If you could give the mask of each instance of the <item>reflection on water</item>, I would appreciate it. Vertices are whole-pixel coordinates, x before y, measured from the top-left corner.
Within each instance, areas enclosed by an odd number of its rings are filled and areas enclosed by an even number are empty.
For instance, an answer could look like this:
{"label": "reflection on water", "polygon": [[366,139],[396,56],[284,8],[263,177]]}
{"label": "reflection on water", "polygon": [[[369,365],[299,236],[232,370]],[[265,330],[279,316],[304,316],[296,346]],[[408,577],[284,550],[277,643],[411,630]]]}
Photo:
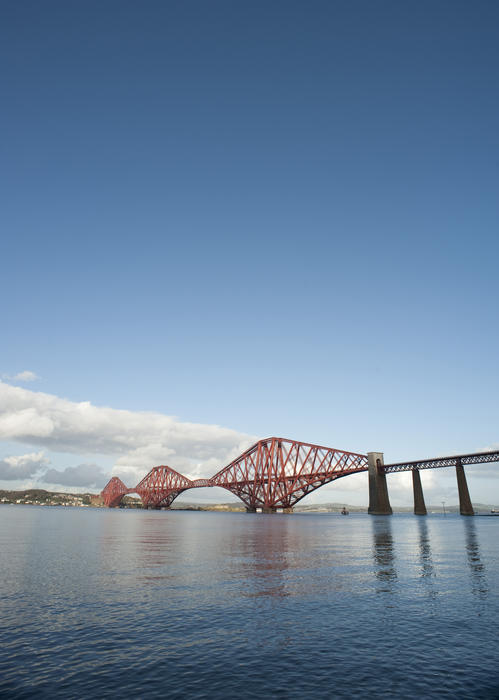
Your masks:
{"label": "reflection on water", "polygon": [[[0,698],[146,697],[199,698],[270,697],[319,699],[361,697],[411,698],[498,697],[496,621],[499,617],[499,596],[492,594],[499,586],[498,519],[448,517],[303,515],[285,516],[204,513],[0,508]],[[393,663],[395,648],[404,649],[403,663]]]}
{"label": "reflection on water", "polygon": [[382,585],[377,587],[377,592],[394,592],[394,584],[397,579],[397,573],[395,567],[395,561],[391,519],[389,516],[372,516],[373,550],[374,573],[376,578]]}
{"label": "reflection on water", "polygon": [[434,577],[434,566],[432,560],[432,554],[428,528],[425,517],[418,516],[417,524],[419,532],[419,548],[421,567],[421,575],[423,579]]}
{"label": "reflection on water", "polygon": [[433,616],[436,611],[435,607],[438,594],[438,589],[436,585],[436,574],[435,567],[433,562],[429,528],[427,521],[427,516],[415,516],[418,531],[419,549],[420,580],[429,606],[429,613]]}
{"label": "reflection on water", "polygon": [[472,593],[482,598],[487,597],[489,589],[484,565],[481,560],[480,551],[475,522],[472,517],[465,517],[463,524],[465,529],[466,547],[467,557],[468,563],[471,573]]}
{"label": "reflection on water", "polygon": [[252,519],[260,517],[258,526],[247,531],[240,542],[236,542],[237,534],[232,532],[232,550],[241,552],[246,559],[245,566],[248,583],[248,590],[247,595],[251,597],[267,596],[281,598],[290,595],[287,585],[286,574],[288,567],[289,534],[288,530],[289,518],[285,516],[268,515],[263,517],[252,515]]}

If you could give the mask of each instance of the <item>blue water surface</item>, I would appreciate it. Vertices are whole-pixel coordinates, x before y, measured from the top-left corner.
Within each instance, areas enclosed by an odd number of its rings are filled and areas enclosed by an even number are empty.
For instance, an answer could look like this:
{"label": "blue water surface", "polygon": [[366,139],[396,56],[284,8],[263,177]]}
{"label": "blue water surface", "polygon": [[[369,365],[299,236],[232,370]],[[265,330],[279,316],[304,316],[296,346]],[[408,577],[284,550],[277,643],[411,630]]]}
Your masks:
{"label": "blue water surface", "polygon": [[499,698],[499,517],[426,516],[302,515],[89,509],[0,505],[0,697],[5,698],[268,698],[382,697],[387,698]]}

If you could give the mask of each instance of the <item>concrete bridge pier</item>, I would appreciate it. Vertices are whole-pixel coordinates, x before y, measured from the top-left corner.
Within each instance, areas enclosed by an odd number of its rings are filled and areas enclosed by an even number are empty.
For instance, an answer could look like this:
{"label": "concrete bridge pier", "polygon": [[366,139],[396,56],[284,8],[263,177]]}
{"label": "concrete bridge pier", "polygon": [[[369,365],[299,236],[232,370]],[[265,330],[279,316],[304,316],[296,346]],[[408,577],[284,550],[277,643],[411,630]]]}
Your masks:
{"label": "concrete bridge pier", "polygon": [[419,470],[417,469],[413,469],[412,472],[413,487],[414,499],[414,515],[427,515],[427,510],[425,504],[421,482]]}
{"label": "concrete bridge pier", "polygon": [[256,507],[254,506],[247,506],[246,508],[246,512],[249,513],[256,513]]}
{"label": "concrete bridge pier", "polygon": [[458,488],[460,508],[460,515],[469,515],[473,516],[474,512],[471,501],[463,465],[460,458],[458,458],[456,464],[456,472]]}
{"label": "concrete bridge pier", "polygon": [[383,458],[383,453],[371,452],[368,455],[369,498],[369,504],[368,513],[375,515],[392,515],[392,510],[389,500],[386,481],[386,476],[382,469],[384,463]]}

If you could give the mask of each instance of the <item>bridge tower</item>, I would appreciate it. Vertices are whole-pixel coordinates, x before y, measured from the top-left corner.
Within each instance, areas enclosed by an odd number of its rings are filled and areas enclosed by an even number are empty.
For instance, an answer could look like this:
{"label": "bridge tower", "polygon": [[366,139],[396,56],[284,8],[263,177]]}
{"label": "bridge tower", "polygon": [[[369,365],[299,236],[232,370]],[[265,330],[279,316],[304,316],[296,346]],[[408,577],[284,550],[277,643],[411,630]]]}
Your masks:
{"label": "bridge tower", "polygon": [[423,492],[421,482],[420,474],[418,469],[413,469],[412,472],[413,489],[414,501],[414,515],[427,515],[427,510],[425,504]]}
{"label": "bridge tower", "polygon": [[455,464],[458,489],[460,508],[460,515],[475,515],[470,497],[465,474],[461,458],[458,457]]}
{"label": "bridge tower", "polygon": [[369,504],[368,513],[374,515],[392,515],[392,510],[389,500],[386,480],[386,476],[383,470],[383,453],[371,452],[367,454],[368,460],[369,496]]}

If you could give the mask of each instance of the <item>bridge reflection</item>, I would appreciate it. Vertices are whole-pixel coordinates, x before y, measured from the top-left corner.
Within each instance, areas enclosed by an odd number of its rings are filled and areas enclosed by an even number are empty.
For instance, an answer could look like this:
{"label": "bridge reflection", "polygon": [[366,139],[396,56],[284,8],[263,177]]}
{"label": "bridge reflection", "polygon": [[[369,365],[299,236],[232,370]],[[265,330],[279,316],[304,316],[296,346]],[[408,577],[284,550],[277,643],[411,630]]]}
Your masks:
{"label": "bridge reflection", "polygon": [[[454,546],[457,557],[465,555],[470,575],[471,592],[480,599],[485,599],[490,592],[485,565],[481,556],[478,531],[474,520],[466,518],[463,522],[463,531],[448,530],[452,515],[444,523],[438,517],[429,521],[422,519],[411,520],[406,516],[397,523],[398,527],[393,525],[391,519],[385,516],[372,519],[372,552],[373,574],[378,583],[377,592],[393,594],[403,591],[402,582],[397,571],[397,558],[400,557],[401,567],[407,571],[407,559],[413,553],[417,555],[418,566],[414,573],[420,581],[429,600],[435,602],[442,593],[449,593],[439,588],[439,571],[443,576],[443,570],[449,566],[438,554],[442,547]],[[463,570],[458,567],[456,571],[456,586],[463,584]],[[399,541],[394,538],[394,530]],[[413,533],[416,526],[418,533]]]}
{"label": "bridge reflection", "polygon": [[377,592],[383,592],[394,593],[394,585],[398,578],[395,566],[395,558],[391,520],[385,517],[379,517],[372,520],[372,526],[373,544],[372,549],[374,569],[374,575],[381,585],[377,588]]}
{"label": "bridge reflection", "polygon": [[489,587],[487,579],[485,567],[482,561],[476,528],[476,523],[472,520],[466,520],[463,524],[465,529],[466,549],[468,565],[471,573],[472,593],[481,598],[486,598],[489,592]]}
{"label": "bridge reflection", "polygon": [[421,567],[421,577],[424,579],[430,579],[435,576],[435,571],[432,559],[432,553],[428,528],[427,521],[419,519],[417,522],[419,534],[419,555]]}

